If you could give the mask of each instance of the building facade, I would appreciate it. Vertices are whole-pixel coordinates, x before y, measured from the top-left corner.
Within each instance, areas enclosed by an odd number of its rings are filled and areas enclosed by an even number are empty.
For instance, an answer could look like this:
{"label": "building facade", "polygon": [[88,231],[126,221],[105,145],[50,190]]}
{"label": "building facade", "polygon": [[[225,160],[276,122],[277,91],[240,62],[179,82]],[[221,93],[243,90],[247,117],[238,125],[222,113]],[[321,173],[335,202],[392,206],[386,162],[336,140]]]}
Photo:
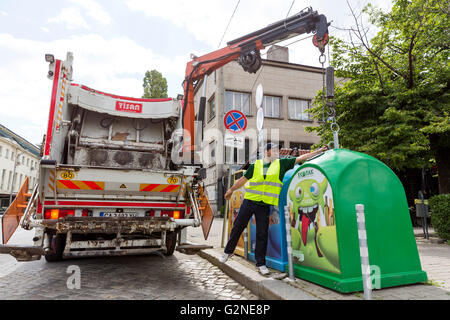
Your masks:
{"label": "building facade", "polygon": [[[306,132],[304,128],[318,125],[318,121],[313,121],[307,112],[318,91],[322,89],[323,83],[323,69],[315,67],[289,63],[287,47],[272,46],[268,51],[267,59],[262,61],[261,69],[254,74],[246,73],[237,62],[229,63],[209,76],[206,82],[206,97],[207,101],[205,113],[204,129],[201,146],[202,154],[202,161],[207,170],[207,176],[205,184],[212,207],[219,213],[224,203],[223,194],[226,187],[223,177],[228,175],[229,170],[235,170],[248,161],[253,162],[256,157],[256,151],[258,146],[257,139],[256,118],[257,108],[255,100],[256,89],[259,84],[263,85],[264,93],[262,107],[264,111],[264,134],[265,142],[277,142],[282,147],[287,148],[310,149],[312,145],[317,143],[321,140],[316,134]],[[245,142],[242,149],[234,149],[223,145],[226,131],[224,120],[225,114],[232,109],[239,110],[245,114],[247,119],[247,128],[243,134]],[[202,80],[197,86],[194,101],[197,109],[204,84]]]}
{"label": "building facade", "polygon": [[25,179],[29,176],[29,191],[32,191],[38,179],[38,172],[40,157],[40,150],[34,145],[0,124],[0,214],[9,206],[10,195],[14,198]]}

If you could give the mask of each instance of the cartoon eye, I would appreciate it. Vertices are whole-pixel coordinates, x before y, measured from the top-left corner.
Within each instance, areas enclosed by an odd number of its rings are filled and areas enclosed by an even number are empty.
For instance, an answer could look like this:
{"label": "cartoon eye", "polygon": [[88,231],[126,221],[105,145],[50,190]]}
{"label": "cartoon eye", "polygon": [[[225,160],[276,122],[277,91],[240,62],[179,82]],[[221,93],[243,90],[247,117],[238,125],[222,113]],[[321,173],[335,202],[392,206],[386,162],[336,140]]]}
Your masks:
{"label": "cartoon eye", "polygon": [[295,196],[298,198],[300,198],[302,194],[302,191],[301,187],[297,187],[295,191]]}
{"label": "cartoon eye", "polygon": [[316,196],[319,194],[319,188],[317,183],[313,183],[310,187],[310,192]]}

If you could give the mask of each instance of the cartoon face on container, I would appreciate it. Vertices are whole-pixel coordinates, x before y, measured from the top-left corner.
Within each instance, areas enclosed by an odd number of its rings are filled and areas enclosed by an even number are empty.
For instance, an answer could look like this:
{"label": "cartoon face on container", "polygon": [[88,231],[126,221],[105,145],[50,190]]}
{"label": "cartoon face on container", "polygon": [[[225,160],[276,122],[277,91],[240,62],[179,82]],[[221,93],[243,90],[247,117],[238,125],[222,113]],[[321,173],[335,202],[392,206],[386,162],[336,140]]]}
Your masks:
{"label": "cartoon face on container", "polygon": [[336,229],[334,222],[334,207],[332,199],[332,190],[326,177],[318,170],[314,168],[306,167],[299,171],[295,177],[290,182],[287,201],[289,205],[292,220],[291,231],[292,243],[295,263],[322,269],[332,272],[339,273],[339,265]]}

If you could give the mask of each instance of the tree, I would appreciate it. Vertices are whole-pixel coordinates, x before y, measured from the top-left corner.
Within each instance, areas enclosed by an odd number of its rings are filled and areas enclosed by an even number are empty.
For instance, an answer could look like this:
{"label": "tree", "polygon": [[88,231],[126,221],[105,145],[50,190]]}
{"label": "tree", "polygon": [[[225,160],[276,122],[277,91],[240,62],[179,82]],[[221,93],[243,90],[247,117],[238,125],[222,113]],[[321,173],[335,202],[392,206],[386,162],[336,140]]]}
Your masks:
{"label": "tree", "polygon": [[[369,41],[367,35],[368,30],[361,22],[358,16],[349,5],[356,25],[348,30],[351,41],[346,42],[342,39],[332,38],[330,42],[332,49],[332,63],[336,69],[336,76],[348,79],[336,88],[335,99],[336,118],[340,127],[339,138],[341,146],[372,155],[396,170],[429,167],[435,164],[438,168],[440,193],[450,193],[450,152],[449,53],[450,42],[448,36],[450,27],[448,1],[438,0],[395,0],[391,12],[385,13],[369,4],[362,12],[368,14],[371,22],[379,29],[378,33]],[[323,105],[320,91],[316,98],[312,112],[314,118],[322,119]],[[318,132],[323,142],[332,140],[329,126],[320,126],[309,130]],[[325,107],[325,113],[330,109]]]}
{"label": "tree", "polygon": [[156,70],[152,70],[146,72],[143,80],[144,94],[141,98],[167,98],[167,80],[163,77],[161,73]]}

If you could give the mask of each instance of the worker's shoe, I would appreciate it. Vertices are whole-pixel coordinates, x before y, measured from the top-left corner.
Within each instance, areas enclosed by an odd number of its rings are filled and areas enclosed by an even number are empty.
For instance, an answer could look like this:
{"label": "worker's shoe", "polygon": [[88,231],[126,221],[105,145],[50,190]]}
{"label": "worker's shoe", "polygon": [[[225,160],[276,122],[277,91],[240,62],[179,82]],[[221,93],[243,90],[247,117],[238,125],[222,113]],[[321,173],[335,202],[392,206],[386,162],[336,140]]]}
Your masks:
{"label": "worker's shoe", "polygon": [[224,253],[220,259],[218,260],[223,263],[224,263],[234,254],[230,254]]}
{"label": "worker's shoe", "polygon": [[265,265],[257,267],[259,268],[259,272],[263,275],[268,275],[270,272],[266,266]]}

